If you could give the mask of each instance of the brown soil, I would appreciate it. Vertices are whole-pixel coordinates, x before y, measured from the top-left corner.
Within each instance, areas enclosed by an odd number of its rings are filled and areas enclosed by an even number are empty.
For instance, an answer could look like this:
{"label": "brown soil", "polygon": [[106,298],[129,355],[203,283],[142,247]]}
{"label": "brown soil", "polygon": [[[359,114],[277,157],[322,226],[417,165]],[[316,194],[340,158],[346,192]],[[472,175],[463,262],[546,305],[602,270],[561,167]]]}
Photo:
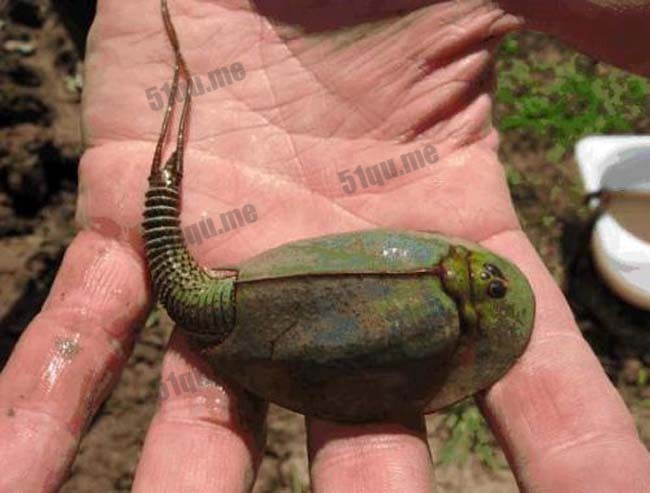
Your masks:
{"label": "brown soil", "polygon": [[[0,63],[0,364],[1,369],[18,337],[42,304],[64,250],[72,238],[76,182],[76,167],[80,152],[78,75],[82,66],[69,36],[46,0],[12,2],[10,15],[0,15],[0,42],[3,52]],[[585,239],[590,217],[581,205],[580,190],[575,165],[570,159],[556,166],[545,161],[543,148],[527,135],[506,135],[502,148],[501,157],[508,167],[519,172],[512,184],[512,191],[523,225],[560,285],[564,287],[581,327],[636,417],[644,442],[650,445],[650,410],[642,400],[650,398],[650,387],[638,385],[639,375],[650,363],[649,314],[632,309],[612,296],[593,272]],[[144,330],[120,382],[100,410],[83,442],[63,492],[128,491],[147,426],[152,416],[157,395],[161,356],[171,328],[166,317],[155,317]],[[272,406],[269,419],[268,443],[255,492],[296,492],[308,487],[304,423],[300,416]],[[517,490],[513,479],[501,455],[502,467],[490,471],[473,456],[466,464],[441,466],[436,472],[441,491],[505,492]],[[525,34],[519,38],[523,47],[548,60],[567,58],[567,49],[539,35]],[[429,439],[435,456],[448,434],[440,416],[428,417]]]}

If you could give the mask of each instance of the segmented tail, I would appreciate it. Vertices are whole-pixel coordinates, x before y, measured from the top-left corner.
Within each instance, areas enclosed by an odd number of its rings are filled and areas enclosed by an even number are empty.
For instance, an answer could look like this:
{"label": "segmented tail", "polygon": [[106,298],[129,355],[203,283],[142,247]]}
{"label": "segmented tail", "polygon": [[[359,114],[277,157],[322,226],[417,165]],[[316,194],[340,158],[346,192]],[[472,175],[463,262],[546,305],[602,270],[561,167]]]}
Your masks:
{"label": "segmented tail", "polygon": [[[166,0],[161,0],[161,9],[166,31],[175,54],[174,76],[159,138],[153,158],[145,204],[144,219],[142,223],[146,254],[152,285],[156,296],[166,309],[172,319],[192,335],[216,343],[221,342],[234,329],[234,274],[226,277],[220,276],[198,265],[190,255],[185,242],[180,224],[180,187],[182,180],[184,141],[185,128],[191,100],[190,75],[181,53],[175,30],[170,18]],[[169,125],[176,95],[178,90],[179,71],[187,82],[175,149],[165,164],[161,166],[164,143],[169,133]]]}

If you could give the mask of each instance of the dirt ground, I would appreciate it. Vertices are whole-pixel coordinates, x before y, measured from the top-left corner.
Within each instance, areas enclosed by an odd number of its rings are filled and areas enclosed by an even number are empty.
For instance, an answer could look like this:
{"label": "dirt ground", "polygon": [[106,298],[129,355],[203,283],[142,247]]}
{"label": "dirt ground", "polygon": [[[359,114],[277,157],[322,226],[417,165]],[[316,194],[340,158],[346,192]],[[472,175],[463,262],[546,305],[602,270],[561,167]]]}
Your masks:
{"label": "dirt ground", "polygon": [[[11,7],[0,1],[0,69],[0,369],[19,336],[43,302],[64,251],[73,236],[77,162],[80,154],[79,109],[82,64],[71,39],[46,0],[13,2]],[[594,274],[586,246],[589,216],[581,204],[580,187],[575,164],[570,158],[559,165],[548,165],[542,146],[528,135],[505,135],[501,153],[504,163],[520,177],[510,185],[523,225],[569,299],[583,331],[636,418],[643,440],[650,447],[650,407],[644,406],[650,398],[650,386],[638,384],[640,377],[650,364],[650,314],[635,310],[614,298]],[[165,316],[153,317],[143,333],[116,389],[105,403],[82,443],[64,492],[128,491],[147,427],[153,413],[158,390],[161,356],[171,328]],[[304,423],[300,416],[272,406],[269,419],[268,444],[255,492],[296,492],[308,489]],[[505,492],[518,490],[501,454],[498,467],[490,470],[473,457],[463,465],[455,464],[438,467],[437,475],[440,492]],[[545,59],[567,56],[568,49],[538,34],[520,35],[520,44]],[[428,417],[429,439],[435,458],[448,434],[442,423],[444,416]],[[650,133],[649,123],[636,131]]]}

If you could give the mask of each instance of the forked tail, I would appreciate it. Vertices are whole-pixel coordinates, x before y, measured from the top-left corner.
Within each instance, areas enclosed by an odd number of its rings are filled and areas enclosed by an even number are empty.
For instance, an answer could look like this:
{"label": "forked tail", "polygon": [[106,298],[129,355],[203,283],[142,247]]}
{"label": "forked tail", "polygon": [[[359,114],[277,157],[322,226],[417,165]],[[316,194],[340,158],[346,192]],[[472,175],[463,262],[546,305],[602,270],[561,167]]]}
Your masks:
{"label": "forked tail", "polygon": [[[198,265],[188,251],[180,224],[180,207],[181,203],[180,188],[182,182],[186,124],[191,101],[190,73],[181,54],[177,36],[169,14],[166,0],[161,0],[161,10],[166,32],[174,51],[175,58],[174,75],[160,134],[153,158],[145,204],[144,219],[142,224],[145,247],[152,285],[155,294],[173,320],[194,337],[217,343],[225,339],[234,327],[234,277],[218,278],[208,270]],[[176,139],[176,147],[166,162],[162,165],[163,147],[169,133],[171,117],[179,83],[179,71],[186,81],[183,106]]]}

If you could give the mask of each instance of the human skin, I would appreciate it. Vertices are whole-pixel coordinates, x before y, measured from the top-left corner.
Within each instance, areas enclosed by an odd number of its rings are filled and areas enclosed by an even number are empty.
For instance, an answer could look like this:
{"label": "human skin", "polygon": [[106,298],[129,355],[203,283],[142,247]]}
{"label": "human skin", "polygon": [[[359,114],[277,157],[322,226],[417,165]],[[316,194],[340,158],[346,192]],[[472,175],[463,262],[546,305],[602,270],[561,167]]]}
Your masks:
{"label": "human skin", "polygon": [[650,76],[650,59],[648,55],[647,42],[648,19],[650,15],[650,0],[557,0],[553,1],[521,0],[498,0],[499,4],[506,10],[518,16],[531,28],[549,33],[571,44],[576,48],[600,59],[645,76]]}
{"label": "human skin", "polygon": [[[626,11],[604,6],[608,15],[587,16],[593,2],[484,2],[392,2],[390,10],[419,8],[402,17],[368,23],[368,12],[354,2],[316,12],[278,9],[234,0],[215,2],[176,0],[169,5],[189,67],[198,75],[238,60],[246,69],[245,80],[194,99],[186,156],[182,218],[184,225],[253,202],[260,217],[255,223],[190,248],[199,262],[207,266],[229,265],[288,241],[332,233],[379,227],[432,230],[476,241],[513,261],[524,271],[534,288],[538,305],[533,337],[525,354],[505,377],[477,399],[501,444],[522,489],[529,491],[650,491],[650,457],[637,435],[632,418],[578,330],[565,299],[517,223],[497,153],[498,135],[491,125],[494,51],[501,36],[527,25],[540,28],[639,73],[648,73],[648,57],[635,47],[645,40],[645,32]],[[163,113],[150,110],[143,91],[171,79],[172,54],[162,28],[157,0],[134,3],[101,0],[88,43],[83,100],[83,125],[87,149],[80,164],[79,233],[68,250],[46,304],[22,336],[0,378],[0,491],[54,491],[64,480],[86,425],[117,380],[131,351],[137,331],[152,305],[139,228],[149,168]],[[245,491],[251,487],[263,444],[265,406],[210,371],[188,351],[181,331],[174,333],[163,366],[163,379],[197,369],[215,383],[196,392],[173,395],[161,402],[149,429],[135,479],[134,491]],[[421,417],[408,422],[352,426],[307,419],[312,489],[318,492],[430,492],[434,474]],[[352,195],[343,192],[336,172],[374,163],[434,144],[441,159],[435,165]],[[634,13],[650,24],[648,9],[641,5]],[[608,36],[620,35],[612,50]]]}

